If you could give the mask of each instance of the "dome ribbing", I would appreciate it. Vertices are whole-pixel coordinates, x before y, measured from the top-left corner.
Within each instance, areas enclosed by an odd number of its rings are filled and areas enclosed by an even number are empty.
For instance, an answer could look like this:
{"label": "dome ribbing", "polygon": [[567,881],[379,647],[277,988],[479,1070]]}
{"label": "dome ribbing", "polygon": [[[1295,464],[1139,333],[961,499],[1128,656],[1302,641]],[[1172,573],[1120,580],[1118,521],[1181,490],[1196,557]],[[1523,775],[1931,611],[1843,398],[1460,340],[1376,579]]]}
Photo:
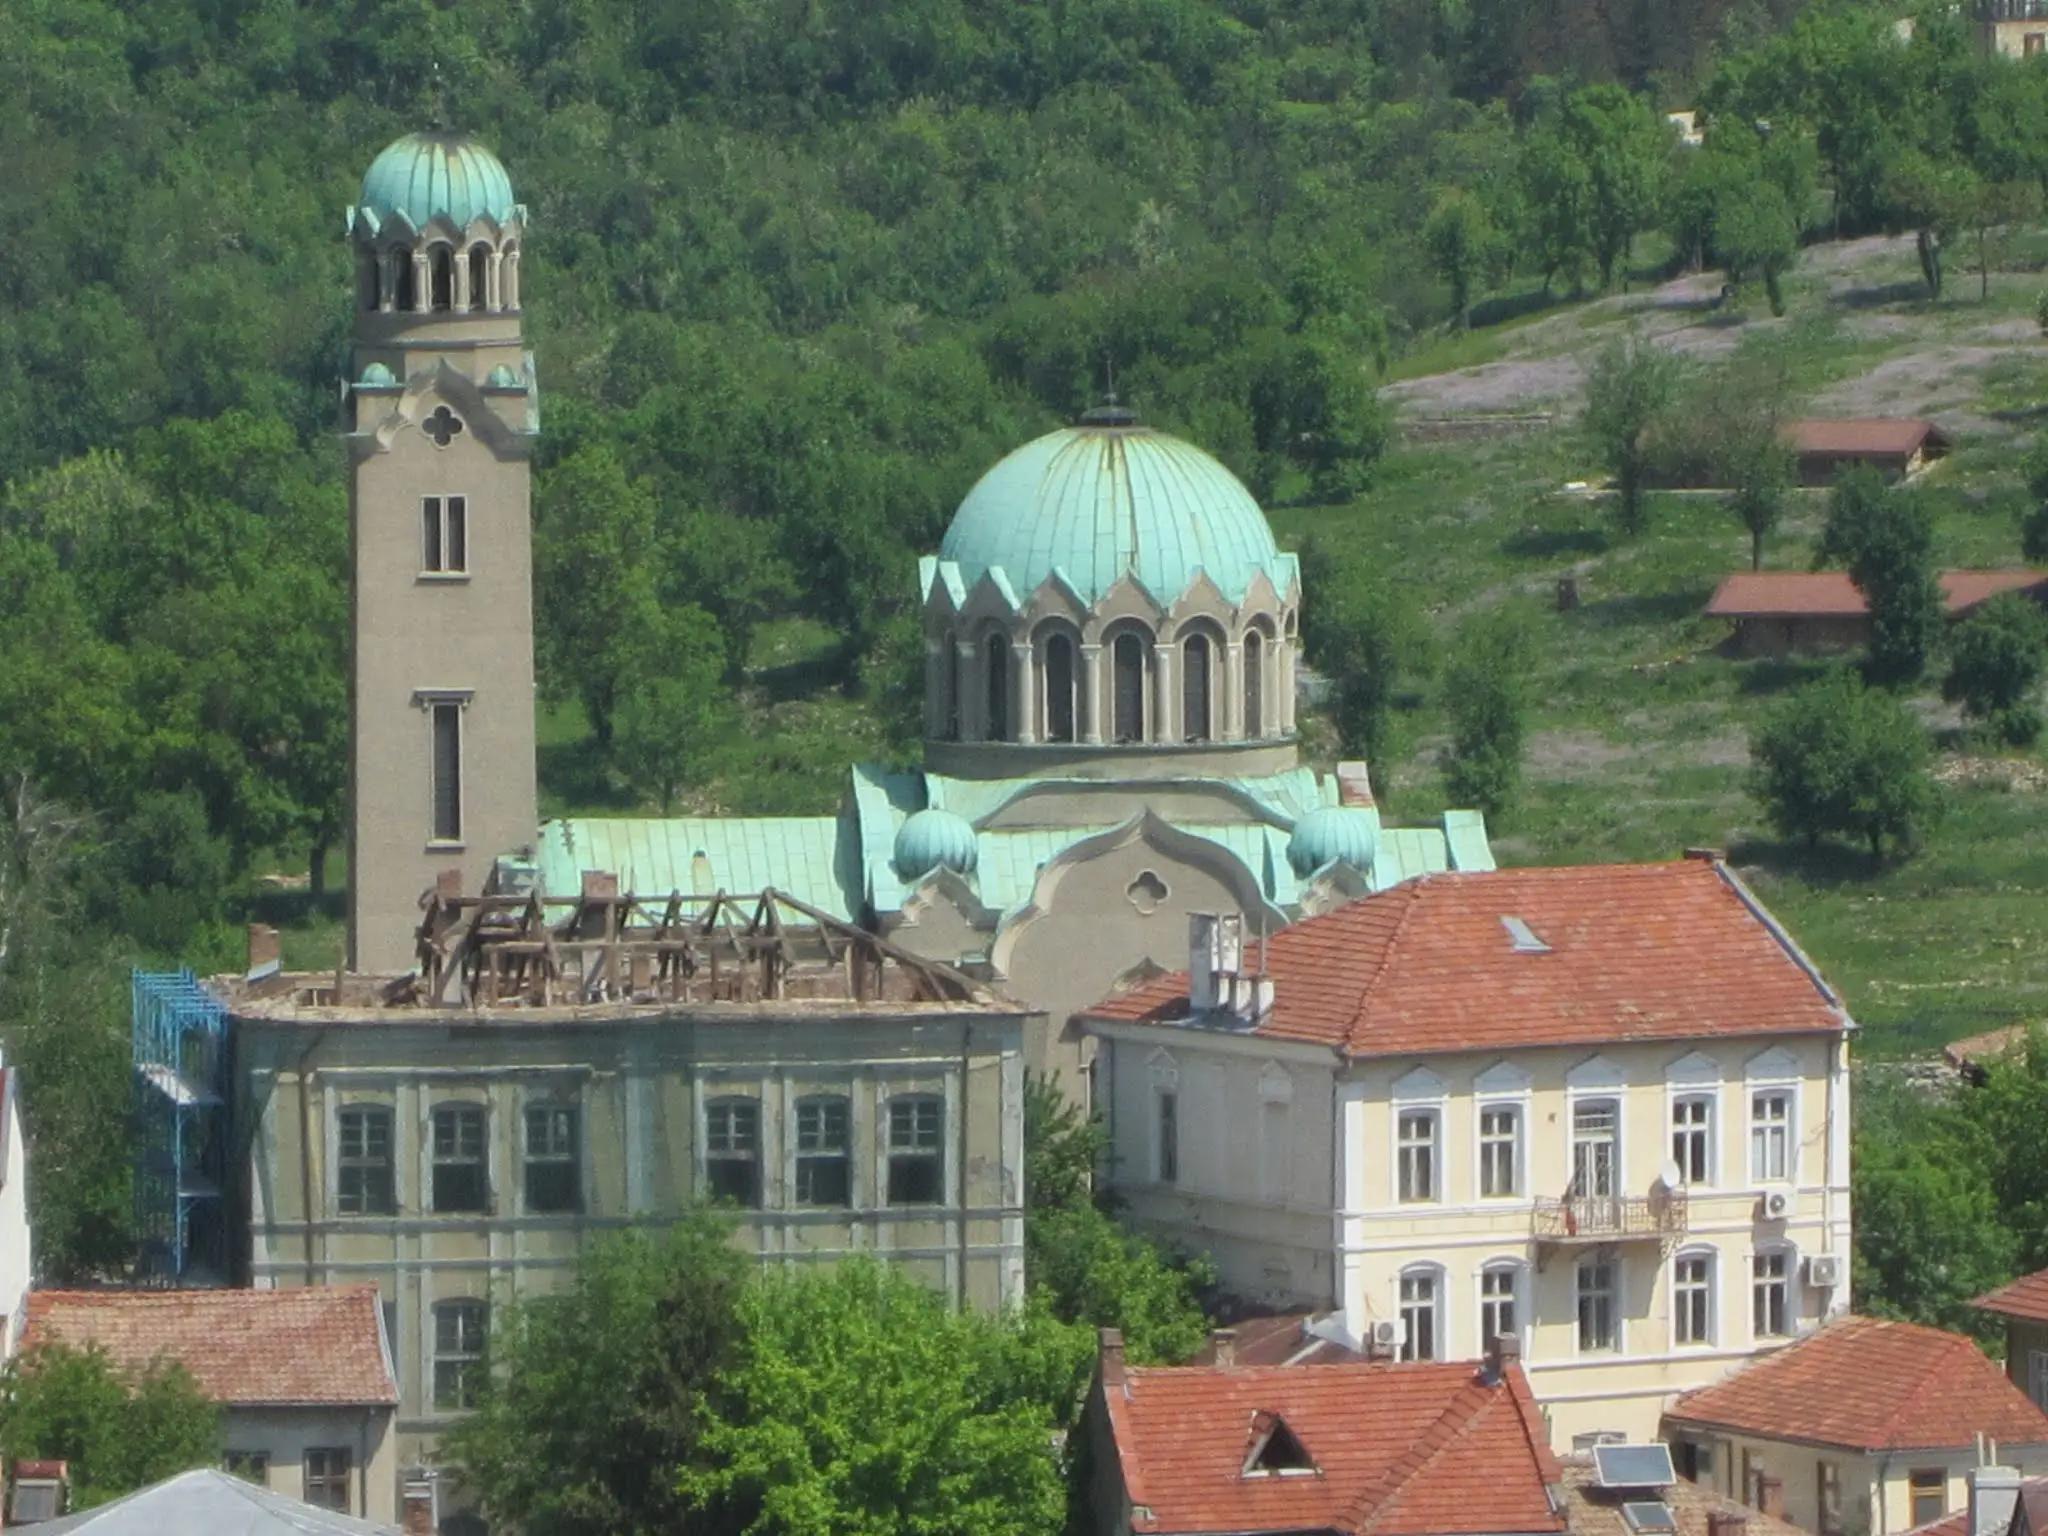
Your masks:
{"label": "dome ribbing", "polygon": [[426,132],[405,135],[378,154],[365,175],[358,200],[357,215],[367,215],[375,232],[399,217],[417,231],[438,215],[461,229],[480,217],[502,226],[520,213],[506,169],[491,151],[462,133]]}

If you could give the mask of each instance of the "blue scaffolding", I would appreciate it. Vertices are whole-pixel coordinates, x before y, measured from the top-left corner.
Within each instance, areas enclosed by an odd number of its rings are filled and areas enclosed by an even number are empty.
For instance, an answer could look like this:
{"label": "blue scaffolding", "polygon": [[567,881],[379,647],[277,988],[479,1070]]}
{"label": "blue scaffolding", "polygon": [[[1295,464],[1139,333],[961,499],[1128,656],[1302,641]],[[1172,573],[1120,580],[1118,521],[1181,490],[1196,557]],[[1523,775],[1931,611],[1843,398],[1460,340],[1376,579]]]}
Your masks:
{"label": "blue scaffolding", "polygon": [[145,1277],[167,1285],[220,1284],[226,1279],[226,1224],[223,1203],[227,1139],[225,1074],[227,1067],[227,1018],[221,1005],[186,968],[172,972],[132,973],[132,1028],[138,1147],[134,1184],[135,1211]]}

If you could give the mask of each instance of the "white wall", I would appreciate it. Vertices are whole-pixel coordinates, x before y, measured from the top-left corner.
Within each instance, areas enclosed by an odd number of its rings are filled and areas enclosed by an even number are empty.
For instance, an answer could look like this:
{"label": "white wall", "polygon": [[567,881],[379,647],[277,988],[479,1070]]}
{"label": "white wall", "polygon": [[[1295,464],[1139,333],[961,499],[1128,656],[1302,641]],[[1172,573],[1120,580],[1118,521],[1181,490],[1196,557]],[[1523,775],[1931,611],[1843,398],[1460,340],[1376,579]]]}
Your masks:
{"label": "white wall", "polygon": [[32,1248],[26,1198],[27,1162],[17,1072],[7,1068],[4,1057],[0,1055],[0,1359],[12,1354],[18,1343],[26,1297],[32,1277]]}

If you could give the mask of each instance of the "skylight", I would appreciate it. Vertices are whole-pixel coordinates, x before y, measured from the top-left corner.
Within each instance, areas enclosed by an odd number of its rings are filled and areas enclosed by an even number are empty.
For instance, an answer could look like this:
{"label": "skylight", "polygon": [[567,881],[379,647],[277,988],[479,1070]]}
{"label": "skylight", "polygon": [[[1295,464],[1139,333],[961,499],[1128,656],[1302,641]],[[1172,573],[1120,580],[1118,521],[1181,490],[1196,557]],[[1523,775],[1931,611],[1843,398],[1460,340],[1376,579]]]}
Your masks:
{"label": "skylight", "polygon": [[1627,1527],[1638,1536],[1670,1536],[1678,1530],[1673,1511],[1662,1501],[1631,1501],[1622,1504],[1622,1514]]}
{"label": "skylight", "polygon": [[1551,948],[1535,934],[1526,921],[1517,916],[1503,915],[1499,920],[1510,937],[1512,949],[1518,953],[1547,953]]}
{"label": "skylight", "polygon": [[1242,1471],[1244,1477],[1314,1475],[1319,1469],[1303,1443],[1278,1414],[1262,1410],[1254,1415],[1251,1428],[1251,1442]]}

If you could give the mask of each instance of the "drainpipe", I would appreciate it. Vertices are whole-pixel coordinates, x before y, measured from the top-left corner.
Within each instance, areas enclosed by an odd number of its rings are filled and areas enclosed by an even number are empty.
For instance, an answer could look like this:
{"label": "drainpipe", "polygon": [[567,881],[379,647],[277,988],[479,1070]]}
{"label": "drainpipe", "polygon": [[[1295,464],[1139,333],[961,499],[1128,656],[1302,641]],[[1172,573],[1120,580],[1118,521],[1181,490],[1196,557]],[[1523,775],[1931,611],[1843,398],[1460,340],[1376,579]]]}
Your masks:
{"label": "drainpipe", "polygon": [[304,1282],[308,1288],[316,1284],[313,1187],[310,1159],[310,1102],[306,1067],[327,1032],[324,1026],[315,1035],[295,1063],[301,1148],[300,1181],[301,1185]]}
{"label": "drainpipe", "polygon": [[956,1310],[964,1311],[967,1303],[967,1272],[969,1256],[968,1190],[970,1067],[973,1023],[964,1019],[961,1028],[960,1061],[960,1110],[957,1136],[959,1165],[956,1226],[959,1255],[956,1266],[955,1295]]}

